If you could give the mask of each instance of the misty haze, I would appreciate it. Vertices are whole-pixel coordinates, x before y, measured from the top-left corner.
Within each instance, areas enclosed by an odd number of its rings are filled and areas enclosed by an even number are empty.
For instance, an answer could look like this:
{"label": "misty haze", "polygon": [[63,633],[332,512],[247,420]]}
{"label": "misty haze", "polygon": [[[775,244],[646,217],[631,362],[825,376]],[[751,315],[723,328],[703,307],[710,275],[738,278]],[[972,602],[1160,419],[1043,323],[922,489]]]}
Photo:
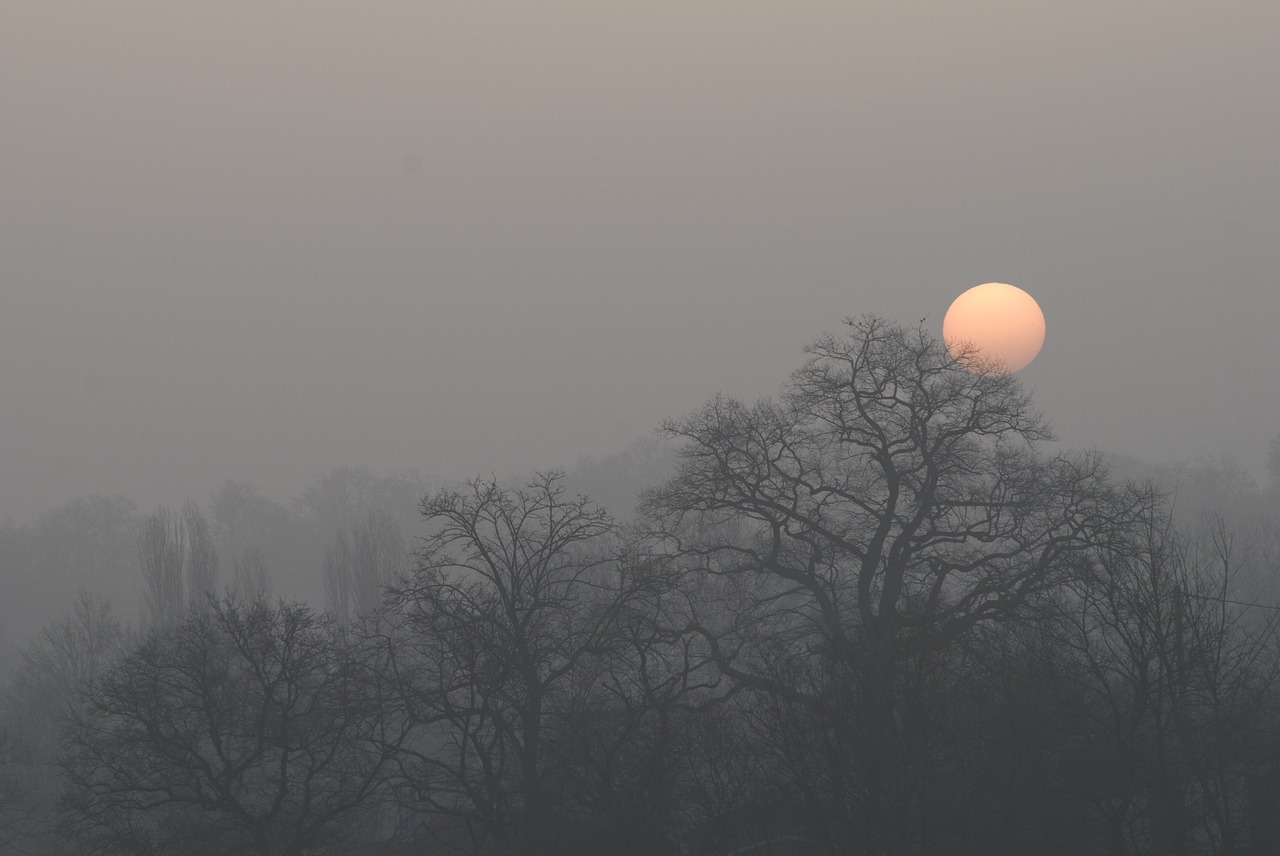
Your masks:
{"label": "misty haze", "polygon": [[[677,3],[182,3],[13,0],[0,9],[0,851],[17,856],[908,856],[1280,853],[1280,59],[1275,2]],[[956,297],[993,282],[946,321]]]}

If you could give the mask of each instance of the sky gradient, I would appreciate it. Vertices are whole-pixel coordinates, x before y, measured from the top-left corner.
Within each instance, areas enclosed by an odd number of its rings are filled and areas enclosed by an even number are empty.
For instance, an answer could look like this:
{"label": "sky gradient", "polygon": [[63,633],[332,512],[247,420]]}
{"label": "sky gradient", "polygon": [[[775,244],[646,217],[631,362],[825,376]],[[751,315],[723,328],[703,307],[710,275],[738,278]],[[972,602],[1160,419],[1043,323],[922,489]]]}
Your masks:
{"label": "sky gradient", "polygon": [[1049,329],[1041,356],[1021,375],[1065,443],[1166,461],[1228,452],[1262,479],[1267,441],[1280,430],[1280,3],[1171,0],[940,3],[584,2],[17,2],[0,8],[0,516],[21,520],[80,495],[124,493],[146,506],[206,495],[226,478],[249,479],[283,499],[332,466],[415,467],[447,478],[548,467],[614,451],[719,391],[746,398],[772,393],[800,361],[803,342],[849,315],[872,313],[939,331],[949,301],[973,284],[999,280],[1027,289],[1043,307]]}

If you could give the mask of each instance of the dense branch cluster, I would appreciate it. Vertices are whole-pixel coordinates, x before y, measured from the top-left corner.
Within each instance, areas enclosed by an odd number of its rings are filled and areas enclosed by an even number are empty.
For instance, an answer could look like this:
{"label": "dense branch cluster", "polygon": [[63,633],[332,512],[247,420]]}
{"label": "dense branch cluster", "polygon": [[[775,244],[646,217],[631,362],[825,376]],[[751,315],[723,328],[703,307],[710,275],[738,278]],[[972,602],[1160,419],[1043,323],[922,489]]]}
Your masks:
{"label": "dense branch cluster", "polygon": [[74,718],[66,739],[63,770],[67,786],[64,831],[91,853],[245,853],[303,854],[360,826],[401,736],[392,717],[385,717],[377,694],[368,692],[367,670],[376,667],[376,658],[355,659],[307,607],[224,602],[209,610],[195,610],[180,627],[151,634],[127,653],[88,693],[84,711]]}

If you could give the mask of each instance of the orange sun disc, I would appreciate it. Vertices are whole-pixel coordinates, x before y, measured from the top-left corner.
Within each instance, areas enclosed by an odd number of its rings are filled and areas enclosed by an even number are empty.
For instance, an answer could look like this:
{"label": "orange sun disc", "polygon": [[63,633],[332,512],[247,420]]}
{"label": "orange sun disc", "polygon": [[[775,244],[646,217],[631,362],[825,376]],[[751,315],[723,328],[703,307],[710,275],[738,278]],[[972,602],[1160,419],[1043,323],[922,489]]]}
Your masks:
{"label": "orange sun disc", "polygon": [[1043,346],[1046,329],[1044,316],[1037,302],[1028,293],[1013,285],[991,282],[970,288],[955,299],[948,310],[943,322],[943,341],[953,357],[975,371],[994,374],[1005,374],[1019,371],[1031,363]]}

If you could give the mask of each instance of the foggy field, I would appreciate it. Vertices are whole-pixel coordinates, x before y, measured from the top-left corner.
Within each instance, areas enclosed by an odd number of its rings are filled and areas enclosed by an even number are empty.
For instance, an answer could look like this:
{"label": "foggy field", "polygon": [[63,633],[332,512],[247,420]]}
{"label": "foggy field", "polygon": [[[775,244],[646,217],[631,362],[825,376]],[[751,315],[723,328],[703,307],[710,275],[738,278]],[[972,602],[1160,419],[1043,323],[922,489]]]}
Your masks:
{"label": "foggy field", "polygon": [[162,3],[13,0],[0,11],[0,855],[29,856],[963,856],[1004,853],[1262,856],[1280,851],[1280,273],[1280,5],[1243,2],[685,3]]}

